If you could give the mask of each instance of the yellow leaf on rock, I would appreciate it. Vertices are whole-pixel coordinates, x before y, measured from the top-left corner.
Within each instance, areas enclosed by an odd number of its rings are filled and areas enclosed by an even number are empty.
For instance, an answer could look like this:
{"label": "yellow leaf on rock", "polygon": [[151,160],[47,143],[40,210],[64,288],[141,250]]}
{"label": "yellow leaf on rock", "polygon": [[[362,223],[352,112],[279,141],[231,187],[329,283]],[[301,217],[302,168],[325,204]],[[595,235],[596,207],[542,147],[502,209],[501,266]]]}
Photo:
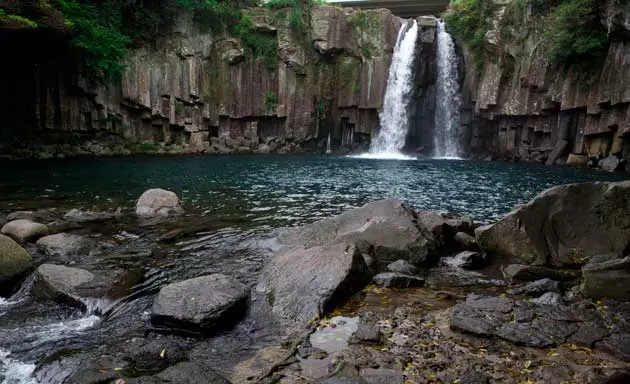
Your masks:
{"label": "yellow leaf on rock", "polygon": [[160,358],[164,358],[165,357],[166,349],[163,349],[160,353],[160,355],[159,353]]}

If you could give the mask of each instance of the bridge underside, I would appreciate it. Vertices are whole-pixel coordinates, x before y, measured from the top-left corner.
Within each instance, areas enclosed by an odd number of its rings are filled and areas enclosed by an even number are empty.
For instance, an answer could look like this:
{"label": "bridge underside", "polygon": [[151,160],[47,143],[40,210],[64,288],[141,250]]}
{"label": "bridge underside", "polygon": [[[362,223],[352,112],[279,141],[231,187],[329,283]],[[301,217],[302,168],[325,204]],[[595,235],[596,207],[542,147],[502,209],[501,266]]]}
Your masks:
{"label": "bridge underside", "polygon": [[449,0],[368,0],[353,0],[345,1],[329,0],[328,3],[335,3],[345,7],[365,9],[369,9],[386,8],[392,11],[397,16],[405,18],[410,18],[427,15],[439,15],[446,10]]}

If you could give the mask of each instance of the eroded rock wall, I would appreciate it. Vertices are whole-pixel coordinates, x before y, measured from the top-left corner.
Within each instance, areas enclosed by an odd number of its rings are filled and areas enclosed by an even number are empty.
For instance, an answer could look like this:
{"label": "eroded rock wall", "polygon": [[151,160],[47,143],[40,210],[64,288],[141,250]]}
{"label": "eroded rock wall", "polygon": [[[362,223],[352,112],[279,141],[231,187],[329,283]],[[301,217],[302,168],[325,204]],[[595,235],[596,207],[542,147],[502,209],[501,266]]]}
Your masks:
{"label": "eroded rock wall", "polygon": [[528,9],[520,13],[516,12],[515,1],[490,2],[493,6],[492,28],[485,34],[483,70],[479,71],[470,52],[464,46],[465,74],[464,93],[465,107],[473,111],[475,118],[470,126],[472,137],[469,153],[473,156],[483,157],[488,156],[553,163],[557,161],[562,162],[570,153],[589,156],[596,159],[614,154],[621,158],[630,157],[630,3],[607,0],[599,2],[601,21],[608,31],[610,44],[607,54],[587,77],[575,68],[561,67],[551,62],[547,53],[545,35],[546,21]]}
{"label": "eroded rock wall", "polygon": [[[0,102],[4,121],[0,120],[6,142],[8,137],[30,132],[32,137],[49,133],[79,135],[87,139],[99,137],[121,138],[158,151],[225,153],[256,151],[281,152],[307,150],[322,150],[329,132],[335,147],[367,146],[370,135],[378,131],[378,111],[382,106],[391,58],[399,30],[404,21],[387,10],[358,11],[347,8],[323,6],[312,9],[303,30],[290,24],[288,17],[278,17],[278,13],[262,8],[246,10],[252,19],[254,32],[274,39],[277,43],[277,63],[271,68],[264,57],[254,57],[244,46],[240,39],[230,36],[216,36],[199,30],[191,18],[183,17],[170,34],[132,51],[120,84],[94,89],[62,65],[50,69],[48,56],[18,60],[14,57],[0,59],[5,67],[11,63],[26,77],[30,76],[36,80],[27,84],[14,83],[4,94],[13,96]],[[422,60],[431,62],[435,24],[424,23],[421,31],[426,51]],[[417,115],[432,122],[431,90],[417,95],[421,103]],[[418,64],[427,75],[418,77],[418,84],[431,83],[431,63]],[[32,106],[18,116],[11,116],[15,99]],[[80,150],[90,151],[95,147],[110,151],[99,143]],[[410,137],[419,137],[421,129],[417,127]],[[120,147],[113,152],[129,151]]]}

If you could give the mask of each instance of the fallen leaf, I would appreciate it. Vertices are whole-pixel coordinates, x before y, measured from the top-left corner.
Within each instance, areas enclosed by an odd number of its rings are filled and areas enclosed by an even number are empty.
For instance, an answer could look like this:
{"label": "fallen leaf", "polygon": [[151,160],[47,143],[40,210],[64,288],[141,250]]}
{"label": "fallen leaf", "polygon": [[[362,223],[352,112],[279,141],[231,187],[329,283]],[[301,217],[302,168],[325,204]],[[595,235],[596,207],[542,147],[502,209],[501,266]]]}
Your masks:
{"label": "fallen leaf", "polygon": [[163,349],[160,353],[160,355],[159,353],[160,358],[164,358],[166,353],[166,349]]}

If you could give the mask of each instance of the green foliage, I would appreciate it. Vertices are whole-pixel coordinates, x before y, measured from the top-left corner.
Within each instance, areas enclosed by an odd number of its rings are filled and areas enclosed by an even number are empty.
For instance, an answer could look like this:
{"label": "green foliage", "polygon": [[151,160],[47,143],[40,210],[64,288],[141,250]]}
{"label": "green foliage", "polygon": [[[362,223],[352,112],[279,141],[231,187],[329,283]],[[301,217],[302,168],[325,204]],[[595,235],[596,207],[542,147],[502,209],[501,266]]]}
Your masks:
{"label": "green foliage", "polygon": [[268,114],[274,113],[277,107],[278,100],[276,92],[275,92],[271,90],[268,90],[264,92],[265,102],[266,109]]}
{"label": "green foliage", "polygon": [[0,9],[0,24],[9,24],[18,23],[24,26],[31,28],[37,28],[38,24],[37,22],[25,17],[18,15],[12,14],[8,14],[2,9]]}
{"label": "green foliage", "polygon": [[361,46],[361,52],[362,56],[366,58],[370,58],[372,57],[370,49],[367,47],[363,46],[362,48]]}
{"label": "green foliage", "polygon": [[368,25],[368,17],[366,12],[361,10],[359,10],[352,15],[349,21],[349,22],[357,28],[361,29],[362,30],[367,29]]}
{"label": "green foliage", "polygon": [[605,53],[608,47],[608,37],[606,32],[599,21],[597,2],[593,0],[564,0],[558,6],[554,8],[551,14],[551,24],[545,35],[550,43],[550,58],[559,63],[567,64],[582,60],[586,61],[601,58]]}
{"label": "green foliage", "polygon": [[232,27],[232,31],[233,35],[240,38],[245,48],[252,53],[255,58],[261,57],[264,59],[266,68],[272,73],[277,67],[277,57],[278,47],[276,35],[256,31],[254,30],[252,20],[249,15],[242,15],[238,23]]}
{"label": "green foliage", "polygon": [[468,46],[469,50],[473,53],[477,69],[481,70],[483,66],[483,43],[485,34],[490,27],[490,18],[493,14],[488,0],[452,0],[444,17],[445,21],[454,37]]}
{"label": "green foliage", "polygon": [[142,142],[144,143],[139,143],[136,147],[136,151],[140,153],[150,153],[155,152],[158,150],[158,146],[154,143],[148,142]]}

